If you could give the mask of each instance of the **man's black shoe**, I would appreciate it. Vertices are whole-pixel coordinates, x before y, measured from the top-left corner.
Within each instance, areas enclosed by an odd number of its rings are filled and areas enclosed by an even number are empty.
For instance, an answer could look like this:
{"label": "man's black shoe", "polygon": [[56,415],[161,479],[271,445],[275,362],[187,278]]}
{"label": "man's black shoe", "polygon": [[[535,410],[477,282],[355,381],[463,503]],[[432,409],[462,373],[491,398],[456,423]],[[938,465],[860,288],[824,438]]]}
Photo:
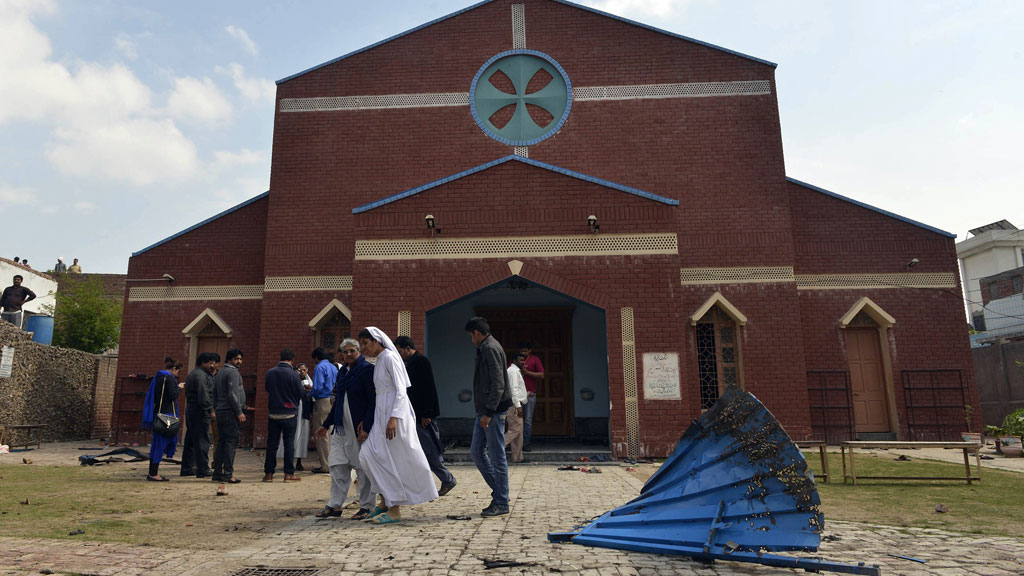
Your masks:
{"label": "man's black shoe", "polygon": [[442,484],[438,492],[438,496],[443,496],[447,494],[456,487],[457,483],[458,482],[454,482],[450,484]]}
{"label": "man's black shoe", "polygon": [[192,471],[186,471],[184,470],[180,472],[180,476],[184,477],[191,476],[195,476],[195,473]]}
{"label": "man's black shoe", "polygon": [[492,500],[488,506],[486,508],[482,510],[482,514],[485,514],[492,510],[496,505],[494,501]]}
{"label": "man's black shoe", "polygon": [[313,474],[324,474],[328,472],[321,467],[317,467],[312,469],[309,471]]}
{"label": "man's black shoe", "polygon": [[506,515],[510,513],[509,506],[504,506],[494,505],[486,509],[481,513],[481,517],[493,517],[495,516]]}

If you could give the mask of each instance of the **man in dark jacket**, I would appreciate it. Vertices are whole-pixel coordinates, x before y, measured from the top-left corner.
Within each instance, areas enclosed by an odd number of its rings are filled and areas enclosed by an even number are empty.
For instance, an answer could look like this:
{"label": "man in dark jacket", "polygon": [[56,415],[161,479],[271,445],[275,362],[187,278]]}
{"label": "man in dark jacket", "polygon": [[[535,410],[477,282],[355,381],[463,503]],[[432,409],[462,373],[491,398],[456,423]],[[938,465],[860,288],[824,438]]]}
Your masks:
{"label": "man in dark jacket", "polygon": [[374,425],[376,393],[373,381],[374,367],[360,354],[358,341],[352,338],[345,338],[338,349],[344,366],[339,371],[333,392],[334,400],[330,411],[323,422],[314,422],[320,426],[314,435],[318,438],[327,438],[330,429],[329,471],[331,479],[330,493],[328,503],[316,516],[320,518],[340,516],[352,482],[352,471],[357,473],[359,510],[350,518],[360,520],[368,518],[374,508],[375,496],[372,492],[370,479],[366,471],[360,464],[359,457],[360,447],[366,440]]}
{"label": "man in dark jacket", "polygon": [[492,336],[486,318],[472,317],[465,326],[477,348],[473,383],[474,403],[476,416],[471,445],[471,455],[485,481],[492,490],[492,503],[482,511],[482,517],[488,517],[509,514],[509,484],[504,435],[505,414],[512,405],[511,388],[506,368],[507,360],[501,344]]}
{"label": "man in dark jacket", "polygon": [[243,352],[239,349],[231,349],[227,351],[225,365],[217,372],[214,380],[213,399],[218,436],[218,443],[215,451],[212,480],[217,482],[240,483],[233,475],[233,463],[239,439],[240,424],[246,422],[245,407],[246,397],[241,376],[238,369],[243,364]]}
{"label": "man in dark jacket", "polygon": [[211,442],[210,435],[211,419],[214,411],[212,398],[213,372],[220,359],[219,353],[203,352],[197,358],[196,368],[187,376],[184,389],[186,398],[185,421],[186,429],[180,476],[195,476],[200,479],[210,476],[208,456]]}
{"label": "man in dark jacket", "polygon": [[272,482],[277,463],[277,450],[283,434],[284,449],[283,468],[285,473],[284,482],[296,482],[302,479],[295,476],[294,463],[295,437],[298,417],[298,407],[305,392],[301,381],[293,366],[295,351],[286,348],[280,354],[280,362],[269,370],[265,378],[265,387],[268,397],[268,437],[263,482]]}
{"label": "man in dark jacket", "polygon": [[393,343],[404,360],[411,385],[407,392],[417,419],[417,431],[422,449],[426,457],[431,470],[442,483],[438,492],[439,496],[445,495],[455,487],[457,481],[444,464],[443,456],[444,448],[441,441],[436,420],[439,414],[439,403],[430,361],[416,350],[413,340],[408,336],[398,336]]}
{"label": "man in dark jacket", "polygon": [[23,276],[16,274],[13,278],[13,285],[4,289],[0,301],[0,307],[4,308],[0,316],[2,320],[10,323],[22,329],[23,316],[22,305],[36,298],[36,294],[31,290],[26,287],[22,286]]}

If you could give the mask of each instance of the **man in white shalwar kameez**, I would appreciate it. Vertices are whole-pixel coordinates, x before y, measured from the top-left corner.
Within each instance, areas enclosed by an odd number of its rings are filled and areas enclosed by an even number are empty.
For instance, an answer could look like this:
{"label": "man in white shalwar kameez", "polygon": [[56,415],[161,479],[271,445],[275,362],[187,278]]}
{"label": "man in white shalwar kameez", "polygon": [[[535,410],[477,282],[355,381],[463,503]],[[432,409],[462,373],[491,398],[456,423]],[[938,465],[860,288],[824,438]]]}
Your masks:
{"label": "man in white shalwar kameez", "polygon": [[416,429],[416,418],[406,391],[411,385],[403,360],[389,337],[376,327],[368,327],[360,332],[358,337],[363,355],[376,358],[373,378],[376,395],[374,425],[359,454],[360,463],[370,477],[373,492],[381,495],[383,511],[371,520],[378,524],[396,523],[401,520],[400,506],[420,504],[437,498],[438,494],[428,462],[422,450]]}
{"label": "man in white shalwar kameez", "polygon": [[359,461],[359,452],[373,427],[376,395],[373,382],[373,366],[359,354],[359,344],[355,339],[347,338],[341,343],[340,352],[345,366],[340,370],[333,392],[334,400],[331,410],[316,432],[318,438],[326,437],[328,429],[332,430],[330,437],[331,450],[328,459],[331,482],[330,495],[326,507],[315,515],[321,518],[340,516],[351,485],[353,471],[357,472],[359,510],[351,518],[359,521],[370,517],[375,499],[371,491],[371,481]]}

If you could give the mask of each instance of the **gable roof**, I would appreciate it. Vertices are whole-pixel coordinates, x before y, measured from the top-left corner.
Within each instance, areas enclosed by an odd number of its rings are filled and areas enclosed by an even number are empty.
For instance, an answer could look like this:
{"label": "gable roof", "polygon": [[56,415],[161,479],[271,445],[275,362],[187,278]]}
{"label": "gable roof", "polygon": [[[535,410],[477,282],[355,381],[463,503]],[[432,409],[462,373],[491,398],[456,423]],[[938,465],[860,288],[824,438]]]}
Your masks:
{"label": "gable roof", "polygon": [[351,211],[355,214],[366,212],[387,204],[403,199],[462,178],[508,162],[518,162],[540,168],[599,185],[672,206],[678,206],[680,201],[612,182],[578,172],[535,160],[514,155],[509,155],[498,159],[452,175],[384,198],[355,208]]}
{"label": "gable roof", "polygon": [[267,191],[228,209],[221,212],[194,225],[178,232],[138,251],[132,253],[133,257],[143,253],[199,228],[213,221],[254,203],[263,198],[268,197],[270,191]]}
{"label": "gable roof", "polygon": [[[276,81],[279,85],[319,69],[398,39],[438,23],[445,21],[494,1],[495,0],[485,0],[415,27],[364,47],[314,66]],[[709,43],[668,31],[566,0],[551,0],[558,3],[616,20],[674,38],[683,40],[773,67],[778,67],[775,63]]]}
{"label": "gable roof", "polygon": [[888,211],[853,199],[795,179],[787,176],[787,181],[808,189],[855,205],[904,222],[947,237],[956,238],[956,234],[951,233],[922,223]]}

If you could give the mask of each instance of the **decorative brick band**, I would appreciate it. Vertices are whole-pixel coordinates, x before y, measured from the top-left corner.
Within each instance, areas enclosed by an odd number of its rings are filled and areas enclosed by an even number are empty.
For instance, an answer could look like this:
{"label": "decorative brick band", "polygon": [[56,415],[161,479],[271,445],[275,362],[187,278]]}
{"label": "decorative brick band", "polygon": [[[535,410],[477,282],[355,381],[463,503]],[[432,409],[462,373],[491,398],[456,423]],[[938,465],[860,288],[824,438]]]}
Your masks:
{"label": "decorative brick band", "polygon": [[680,272],[681,285],[726,284],[761,283],[793,282],[795,279],[793,267],[788,266],[780,267],[747,267],[725,268],[683,268]]}
{"label": "decorative brick band", "polygon": [[398,316],[397,332],[396,336],[411,336],[411,311],[399,311]]}
{"label": "decorative brick band", "polygon": [[630,458],[640,457],[638,402],[638,386],[636,364],[636,358],[633,308],[624,306],[621,310],[621,327],[623,354],[623,369],[627,434],[627,453]]}
{"label": "decorative brick band", "polygon": [[353,276],[296,276],[292,277],[265,277],[264,291],[351,291],[353,284]]}
{"label": "decorative brick band", "polygon": [[461,259],[533,256],[545,257],[611,255],[627,255],[678,254],[677,238],[675,234],[647,234],[593,235],[485,238],[394,240],[357,240],[355,248],[355,260],[440,259]]}
{"label": "decorative brick band", "polygon": [[231,286],[188,286],[130,287],[128,302],[142,302],[200,300],[236,300],[261,299],[264,287],[260,285],[235,285]]}
{"label": "decorative brick band", "polygon": [[513,44],[513,49],[522,49],[526,48],[525,4],[513,4],[511,7],[512,16]]}
{"label": "decorative brick band", "polygon": [[771,93],[770,81],[761,80],[757,81],[709,82],[666,84],[607,86],[573,87],[573,101],[651,99],[754,95],[765,95]]}
{"label": "decorative brick band", "polygon": [[798,290],[848,289],[913,288],[956,288],[956,277],[954,273],[879,273],[877,274],[833,274],[795,275]]}
{"label": "decorative brick band", "polygon": [[[572,92],[574,102],[610,100],[622,100],[764,95],[772,93],[769,80],[756,81],[710,82],[667,84],[573,87]],[[433,93],[342,96],[281,99],[280,112],[353,111],[375,109],[469,106],[469,92],[454,93]]]}
{"label": "decorative brick band", "polygon": [[324,97],[282,99],[280,105],[280,112],[303,112],[406,108],[442,107],[455,106],[469,106],[468,92],[455,93],[409,94],[375,95]]}

